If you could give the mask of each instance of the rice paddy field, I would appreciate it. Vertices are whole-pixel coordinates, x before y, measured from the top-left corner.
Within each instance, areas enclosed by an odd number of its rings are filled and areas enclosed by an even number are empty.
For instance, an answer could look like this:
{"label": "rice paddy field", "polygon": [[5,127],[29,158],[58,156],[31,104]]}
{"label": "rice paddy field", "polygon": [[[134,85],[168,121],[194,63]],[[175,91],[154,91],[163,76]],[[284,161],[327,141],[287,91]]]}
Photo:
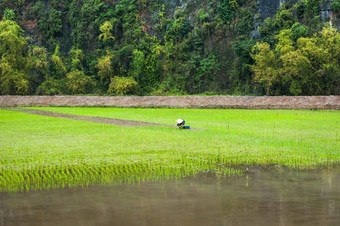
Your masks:
{"label": "rice paddy field", "polygon": [[71,119],[30,114],[13,109],[0,109],[0,191],[4,192],[38,190],[73,187],[85,187],[97,184],[130,183],[181,178],[199,174],[213,174],[221,177],[246,174],[248,166],[267,166],[310,169],[329,167],[340,164],[340,111],[265,110],[190,109],[107,108],[85,107],[30,107],[23,110],[37,110],[76,115],[120,119],[156,123],[164,125],[176,125],[177,118],[183,118],[194,129],[182,130],[168,126],[133,126],[115,125]]}

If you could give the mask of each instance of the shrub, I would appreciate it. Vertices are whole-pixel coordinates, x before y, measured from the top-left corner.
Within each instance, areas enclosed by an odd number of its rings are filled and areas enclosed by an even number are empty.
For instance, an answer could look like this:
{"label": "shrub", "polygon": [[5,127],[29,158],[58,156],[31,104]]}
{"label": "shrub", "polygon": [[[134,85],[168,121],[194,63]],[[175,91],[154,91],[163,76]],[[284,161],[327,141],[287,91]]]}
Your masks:
{"label": "shrub", "polygon": [[12,20],[14,21],[16,16],[14,10],[8,9],[6,9],[4,13],[3,20]]}
{"label": "shrub", "polygon": [[340,12],[340,0],[334,0],[331,4],[331,8],[334,13],[339,14]]}
{"label": "shrub", "polygon": [[54,79],[52,76],[45,81],[36,89],[36,93],[34,94],[41,95],[61,95],[64,93],[65,89],[65,83],[66,83],[65,79]]}
{"label": "shrub", "polygon": [[139,93],[139,86],[137,82],[131,77],[120,77],[116,76],[113,78],[111,78],[111,82],[109,86],[108,92],[109,94],[126,95],[138,95]]}
{"label": "shrub", "polygon": [[198,10],[197,14],[196,14],[198,22],[202,23],[203,24],[204,22],[208,22],[209,18],[210,17],[208,13],[206,13],[204,9],[199,9],[201,10]]}
{"label": "shrub", "polygon": [[91,77],[85,75],[83,71],[75,70],[76,71],[71,71],[71,72],[67,74],[67,80],[66,85],[69,90],[70,94],[87,94],[92,92],[94,86],[94,82],[92,81]]}

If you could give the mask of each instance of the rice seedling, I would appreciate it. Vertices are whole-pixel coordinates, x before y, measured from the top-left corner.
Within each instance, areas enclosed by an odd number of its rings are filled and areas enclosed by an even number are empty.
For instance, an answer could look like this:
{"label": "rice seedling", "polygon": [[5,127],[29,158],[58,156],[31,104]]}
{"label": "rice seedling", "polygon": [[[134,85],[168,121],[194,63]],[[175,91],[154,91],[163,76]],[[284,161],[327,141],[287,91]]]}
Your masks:
{"label": "rice seedling", "polygon": [[154,181],[191,176],[203,172],[220,176],[245,174],[245,167],[256,165],[272,165],[305,168],[316,168],[340,164],[340,149],[338,133],[340,126],[340,111],[291,111],[267,110],[180,109],[75,108],[65,107],[54,107],[52,108],[33,108],[63,113],[151,122],[172,125],[177,118],[185,118],[192,128],[199,128],[199,130],[179,130],[169,127],[126,127],[60,118],[34,115],[0,109],[0,191],[22,191],[71,187],[81,187],[96,184],[141,182],[148,180]]}

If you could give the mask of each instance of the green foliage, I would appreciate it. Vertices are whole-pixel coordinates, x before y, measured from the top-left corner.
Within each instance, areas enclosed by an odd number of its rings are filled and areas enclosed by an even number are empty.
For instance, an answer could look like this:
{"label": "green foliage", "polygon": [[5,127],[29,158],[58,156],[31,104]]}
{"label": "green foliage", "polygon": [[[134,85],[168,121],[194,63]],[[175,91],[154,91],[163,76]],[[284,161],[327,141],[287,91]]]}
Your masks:
{"label": "green foliage", "polygon": [[2,95],[7,94],[14,95],[12,94],[17,94],[21,95],[29,93],[30,89],[29,77],[27,59],[25,55],[26,53],[27,43],[23,35],[23,31],[15,21],[9,20],[0,21],[0,58],[0,91]]}
{"label": "green foliage", "polygon": [[0,65],[1,73],[2,74],[0,80],[1,85],[0,86],[2,95],[21,95],[28,94],[30,86],[29,85],[29,77],[24,72],[13,70],[9,65],[3,58]]}
{"label": "green foliage", "polygon": [[339,14],[340,12],[340,0],[333,0],[331,3],[331,9],[334,13]]}
{"label": "green foliage", "polygon": [[209,18],[210,17],[208,13],[205,12],[205,9],[201,9],[199,10],[198,10],[196,15],[197,17],[197,21],[202,24],[206,22],[208,22]]}
{"label": "green foliage", "polygon": [[292,25],[296,23],[296,21],[293,16],[291,11],[289,10],[282,9],[272,18],[268,17],[260,27],[261,36],[265,37],[265,41],[272,43],[274,42],[274,39],[275,35],[279,34],[281,30],[285,29],[289,29],[293,26]]}
{"label": "green foliage", "polygon": [[281,32],[275,37],[278,41],[277,45],[276,43],[275,51],[277,54],[277,55],[281,56],[285,54],[294,50],[295,49],[293,45],[294,43],[292,39],[291,41],[291,31],[287,29],[283,29],[285,30],[281,30]]}
{"label": "green foliage", "polygon": [[[17,93],[15,84],[23,80],[20,93],[42,93],[36,88],[44,84],[53,93],[72,93],[73,88],[67,89],[52,88],[58,86],[52,79],[61,80],[60,85],[66,87],[67,73],[74,73],[78,76],[68,76],[74,78],[86,76],[91,78],[96,84],[94,92],[102,94],[107,92],[113,74],[122,77],[131,77],[140,85],[140,94],[147,95],[195,94],[207,92],[222,94],[264,94],[262,87],[273,95],[283,93],[302,93],[317,94],[319,88],[313,83],[319,76],[327,78],[328,83],[327,93],[334,93],[338,89],[334,79],[337,75],[337,65],[333,62],[312,63],[312,67],[319,72],[315,79],[304,80],[301,76],[299,86],[294,83],[294,88],[289,88],[293,80],[287,78],[298,78],[297,71],[290,70],[284,72],[291,75],[284,79],[278,79],[274,86],[270,88],[263,87],[264,83],[251,83],[252,77],[258,77],[251,70],[254,61],[250,54],[255,42],[253,38],[260,42],[267,42],[278,60],[279,74],[283,73],[283,64],[290,68],[295,67],[290,59],[295,55],[304,65],[304,57],[309,58],[306,54],[298,53],[298,40],[302,38],[311,38],[325,26],[320,19],[320,11],[321,0],[291,1],[284,1],[274,17],[267,18],[263,23],[253,0],[217,0],[183,1],[175,8],[173,2],[162,0],[139,1],[135,0],[106,1],[94,0],[37,0],[33,1],[13,0],[1,0],[0,5],[0,12],[5,21],[16,20],[25,30],[29,44],[19,51],[14,62],[8,54],[3,54],[3,72],[9,80],[6,84],[13,87],[5,92]],[[337,0],[333,0],[331,4],[333,12],[333,25],[338,23]],[[14,79],[10,71],[15,71],[22,79]],[[308,81],[312,83],[309,89],[314,91],[306,92]]]}
{"label": "green foliage", "polygon": [[31,78],[31,82],[33,90],[41,84],[44,80],[48,78],[49,74],[49,60],[47,55],[47,51],[45,48],[36,46],[31,46],[29,50],[29,54],[28,57],[29,61]]}
{"label": "green foliage", "polygon": [[234,8],[235,10],[238,6],[237,1],[233,0],[218,0],[217,14],[219,18],[223,23],[227,23],[231,21],[235,15]]}
{"label": "green foliage", "polygon": [[83,70],[83,61],[85,56],[84,55],[82,49],[72,48],[69,54],[71,58],[71,70]]}
{"label": "green foliage", "polygon": [[6,9],[4,13],[3,20],[12,20],[14,21],[16,16],[14,10]]}
{"label": "green foliage", "polygon": [[112,40],[114,40],[114,37],[113,37],[111,32],[113,28],[113,27],[110,21],[105,21],[100,27],[101,34],[99,35],[99,39],[104,41],[104,42],[111,39]]}
{"label": "green foliage", "polygon": [[281,83],[281,78],[279,75],[279,71],[278,60],[273,50],[270,49],[270,45],[267,43],[256,43],[252,50],[252,57],[256,64],[251,67],[254,73],[254,81],[260,83],[264,86],[267,95],[275,95],[275,94],[279,95],[280,91],[279,87]]}
{"label": "green foliage", "polygon": [[306,13],[311,15],[313,16],[317,15],[320,9],[320,5],[321,1],[319,0],[305,0],[305,3]]}
{"label": "green foliage", "polygon": [[84,72],[76,69],[77,70],[73,70],[66,75],[67,80],[66,81],[66,85],[69,91],[69,94],[73,94],[71,95],[78,94],[82,94],[91,93],[94,87],[94,83],[90,77],[85,75]]}
{"label": "green foliage", "polygon": [[235,29],[238,35],[243,35],[244,38],[247,37],[246,39],[248,39],[250,31],[251,31],[254,29],[255,25],[254,16],[254,12],[251,10],[247,8],[242,8],[237,11],[237,17],[235,27]]}
{"label": "green foliage", "polygon": [[[27,43],[24,37],[23,36],[23,31],[15,21],[7,20],[2,20],[4,21],[0,21],[0,39],[1,43],[0,48],[0,55],[3,56],[6,54],[10,54],[14,56],[18,56],[21,60],[23,57],[23,53],[26,48]],[[10,59],[14,61],[17,59]]]}
{"label": "green foliage", "polygon": [[[233,43],[233,48],[235,56],[236,56],[233,67],[235,68],[232,72],[232,79],[235,86],[238,86],[237,89],[242,90],[243,88],[243,92],[246,92],[246,90],[251,90],[250,84],[251,82],[252,72],[250,66],[251,65],[253,64],[253,60],[250,54],[253,46],[255,45],[255,41],[253,40],[245,40],[243,41],[238,41]],[[246,84],[243,84],[245,80]]]}
{"label": "green foliage", "polygon": [[56,36],[60,34],[62,30],[62,25],[61,12],[57,10],[52,8],[49,12],[48,23],[48,34],[51,38],[52,37]]}
{"label": "green foliage", "polygon": [[96,46],[92,44],[95,43],[99,33],[98,28],[98,24],[96,24],[96,19],[98,18],[102,5],[101,0],[87,0],[83,1],[77,0],[73,0],[69,6],[69,15],[68,19],[72,29],[72,34],[71,34],[73,41],[73,46],[76,46],[82,49],[88,49],[93,50]]}
{"label": "green foliage", "polygon": [[186,87],[189,92],[196,93],[201,93],[209,89],[209,86],[211,83],[216,77],[216,73],[219,69],[219,64],[217,61],[216,57],[212,54],[210,54],[207,58],[203,58],[203,59],[199,56],[195,55],[194,54],[189,62],[189,67],[187,72],[186,73]]}
{"label": "green foliage", "polygon": [[[116,5],[114,13],[114,17],[111,21],[114,28],[114,36],[117,40],[121,41],[126,45],[135,45],[143,37],[143,33],[141,29],[142,24],[138,20],[138,7],[137,9],[138,2],[134,0],[123,0],[118,4]],[[119,33],[116,36],[115,33]]]}
{"label": "green foliage", "polygon": [[187,35],[190,30],[190,24],[188,19],[184,17],[179,17],[173,21],[168,25],[167,32],[165,36],[166,39],[169,40],[175,40],[173,41],[178,42],[181,40]]}
{"label": "green foliage", "polygon": [[252,68],[254,72],[254,81],[262,84],[266,90],[266,95],[310,95],[315,94],[320,95],[339,94],[340,79],[339,61],[340,63],[340,33],[334,29],[329,28],[325,28],[316,36],[308,38],[301,37],[295,42],[290,38],[292,34],[291,30],[282,30],[277,37],[278,41],[275,47],[275,51],[271,50],[269,43],[257,43],[252,50],[252,56],[255,62]]}
{"label": "green foliage", "polygon": [[53,51],[57,44],[55,40],[63,35],[63,15],[62,13],[63,7],[59,7],[64,4],[59,4],[53,3],[53,1],[49,4],[46,2],[41,1],[37,1],[30,9],[29,16],[37,20],[38,29],[41,42],[46,46],[49,51]]}
{"label": "green foliage", "polygon": [[112,76],[113,71],[112,64],[111,62],[114,57],[113,53],[107,52],[107,54],[99,59],[98,58],[98,63],[96,66],[96,67],[98,70],[98,75],[100,79],[100,81],[106,85],[110,82],[110,79]]}
{"label": "green foliage", "polygon": [[37,1],[30,9],[30,13],[36,17],[37,19],[41,19],[42,16],[44,16],[45,10],[44,11],[45,6],[43,2],[41,1]]}
{"label": "green foliage", "polygon": [[139,86],[137,82],[131,77],[122,77],[114,76],[111,80],[108,91],[109,94],[124,95],[138,95],[139,93]]}
{"label": "green foliage", "polygon": [[296,22],[290,29],[291,34],[290,37],[292,40],[296,42],[300,37],[307,37],[308,33],[308,27],[300,24],[301,23]]}
{"label": "green foliage", "polygon": [[144,60],[145,58],[144,53],[136,49],[133,52],[133,60],[131,64],[132,73],[132,77],[139,79],[142,75],[144,64]]}
{"label": "green foliage", "polygon": [[62,95],[66,93],[68,91],[65,89],[66,85],[65,83],[66,83],[65,79],[56,79],[52,77],[48,77],[36,90],[36,94],[41,95]]}
{"label": "green foliage", "polygon": [[92,92],[95,85],[91,78],[91,77],[85,75],[84,71],[83,70],[83,62],[85,55],[84,56],[82,49],[72,48],[69,54],[71,58],[71,63],[70,72],[66,74],[66,84],[69,94],[83,94],[90,93]]}
{"label": "green foliage", "polygon": [[57,46],[54,53],[51,57],[51,64],[52,72],[52,76],[56,78],[63,78],[66,74],[67,70],[60,56],[59,47],[59,45],[57,45]]}

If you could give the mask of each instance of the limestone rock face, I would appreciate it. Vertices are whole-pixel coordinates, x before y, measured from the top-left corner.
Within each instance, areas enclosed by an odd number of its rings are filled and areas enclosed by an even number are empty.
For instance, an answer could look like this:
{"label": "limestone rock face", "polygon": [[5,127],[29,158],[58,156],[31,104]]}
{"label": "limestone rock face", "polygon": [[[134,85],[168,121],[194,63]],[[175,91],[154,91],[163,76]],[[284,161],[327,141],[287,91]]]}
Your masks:
{"label": "limestone rock face", "polygon": [[282,4],[282,0],[258,0],[258,10],[263,20],[264,20],[269,17],[271,17],[275,15],[277,10],[281,5]]}
{"label": "limestone rock face", "polygon": [[[261,16],[263,22],[266,18],[275,16],[276,13],[278,9],[286,0],[257,0],[257,7],[258,11]],[[332,11],[331,8],[331,1],[329,0],[325,0],[320,6],[320,18],[323,22],[327,22],[331,21],[333,26],[339,29],[340,29],[340,20],[335,18],[335,16]],[[297,0],[293,1],[296,3],[299,1]]]}
{"label": "limestone rock face", "polygon": [[328,1],[324,2],[323,2],[320,8],[320,14],[322,21],[329,21],[331,18],[331,3]]}
{"label": "limestone rock face", "polygon": [[320,9],[320,18],[322,21],[323,22],[327,22],[331,21],[331,25],[336,28],[339,29],[340,29],[340,22],[339,18],[336,18],[334,11],[333,13],[331,7],[331,3],[330,1],[326,1],[322,3]]}

